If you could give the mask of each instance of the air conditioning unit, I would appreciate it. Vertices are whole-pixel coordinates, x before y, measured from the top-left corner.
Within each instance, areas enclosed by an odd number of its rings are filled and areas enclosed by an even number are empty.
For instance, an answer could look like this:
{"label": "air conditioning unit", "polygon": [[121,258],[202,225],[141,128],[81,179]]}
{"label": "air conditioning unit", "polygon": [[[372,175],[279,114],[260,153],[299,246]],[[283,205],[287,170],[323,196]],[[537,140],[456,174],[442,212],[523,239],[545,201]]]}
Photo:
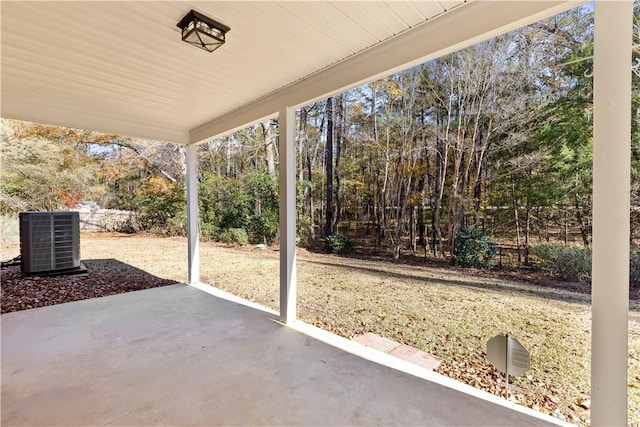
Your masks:
{"label": "air conditioning unit", "polygon": [[81,268],[80,255],[80,247],[79,212],[20,212],[19,217],[20,222],[21,262],[23,274],[55,274]]}

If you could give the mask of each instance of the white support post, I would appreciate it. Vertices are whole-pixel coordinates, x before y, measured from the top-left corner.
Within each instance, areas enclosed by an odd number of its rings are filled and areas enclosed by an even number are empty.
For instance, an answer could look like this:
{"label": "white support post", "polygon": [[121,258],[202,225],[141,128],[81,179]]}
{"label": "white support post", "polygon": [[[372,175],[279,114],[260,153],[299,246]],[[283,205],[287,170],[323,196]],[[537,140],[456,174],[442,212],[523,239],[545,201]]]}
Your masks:
{"label": "white support post", "polygon": [[198,205],[197,182],[197,156],[198,146],[194,144],[187,146],[186,165],[187,180],[186,182],[187,210],[188,254],[188,283],[192,284],[196,284],[200,282],[199,261],[199,222]]}
{"label": "white support post", "polygon": [[592,349],[591,390],[592,398],[591,421],[593,426],[627,426],[628,307],[629,275],[630,201],[631,75],[632,21],[633,0],[610,1],[606,0],[595,0],[594,76],[594,116],[593,181],[593,256],[592,279]]}
{"label": "white support post", "polygon": [[296,173],[294,132],[295,118],[295,109],[286,107],[279,112],[279,214],[280,236],[280,320],[285,323],[290,323],[296,320],[296,301],[297,297],[296,286]]}

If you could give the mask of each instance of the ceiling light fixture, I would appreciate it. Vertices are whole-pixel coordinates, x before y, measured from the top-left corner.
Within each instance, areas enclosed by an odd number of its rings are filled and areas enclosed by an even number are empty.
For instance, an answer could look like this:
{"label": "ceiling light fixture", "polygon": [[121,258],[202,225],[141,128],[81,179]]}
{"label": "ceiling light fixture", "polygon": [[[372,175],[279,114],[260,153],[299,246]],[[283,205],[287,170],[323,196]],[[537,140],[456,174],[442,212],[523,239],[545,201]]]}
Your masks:
{"label": "ceiling light fixture", "polygon": [[225,35],[230,29],[230,28],[191,9],[177,25],[182,30],[182,40],[207,51],[212,52],[221,46],[225,43]]}

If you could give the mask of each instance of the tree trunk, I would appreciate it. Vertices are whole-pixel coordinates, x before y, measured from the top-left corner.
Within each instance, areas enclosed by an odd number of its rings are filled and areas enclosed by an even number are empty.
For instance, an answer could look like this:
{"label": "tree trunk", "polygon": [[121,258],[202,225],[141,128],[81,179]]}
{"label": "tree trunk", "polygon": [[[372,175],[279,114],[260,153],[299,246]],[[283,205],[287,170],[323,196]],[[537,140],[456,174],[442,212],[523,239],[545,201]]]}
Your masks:
{"label": "tree trunk", "polygon": [[585,215],[584,215],[577,197],[576,196],[574,207],[575,205],[576,217],[580,228],[581,238],[582,236],[583,245],[587,248],[589,248],[591,244],[589,225],[585,219]]}
{"label": "tree trunk", "polygon": [[526,266],[530,266],[529,253],[530,232],[531,226],[531,220],[530,222],[531,214],[530,216],[531,206],[527,200],[525,211],[525,233],[524,256],[524,263]]}
{"label": "tree trunk", "polygon": [[264,134],[265,150],[265,154],[267,166],[267,171],[271,179],[274,180],[276,179],[275,161],[275,140],[272,129],[271,124],[269,119],[262,124]]}
{"label": "tree trunk", "polygon": [[408,247],[412,254],[415,253],[416,247],[416,218],[415,211],[416,207],[412,205],[409,208],[409,223],[408,227],[409,235],[409,243]]}
{"label": "tree trunk", "polygon": [[329,236],[333,234],[332,222],[333,220],[333,123],[333,101],[332,97],[329,97],[326,102],[327,132],[326,136],[325,159],[326,181],[327,181],[326,188],[325,224],[325,236]]}
{"label": "tree trunk", "polygon": [[433,244],[432,244],[434,256],[437,257],[442,254],[443,250],[441,223],[442,204],[444,192],[444,186],[446,174],[446,152],[447,148],[442,138],[437,137],[436,146],[436,173],[435,186],[436,198],[432,212],[432,228]]}
{"label": "tree trunk", "polygon": [[521,245],[521,236],[520,238],[521,232],[520,225],[518,213],[518,209],[517,200],[515,192],[515,182],[512,177],[512,195],[514,215],[516,230],[516,240],[517,246],[518,262],[522,262]]}
{"label": "tree trunk", "polygon": [[225,138],[226,144],[226,176],[229,177],[231,176],[231,170],[232,166],[231,157],[231,136],[229,136]]}
{"label": "tree trunk", "polygon": [[332,234],[339,235],[338,225],[341,218],[341,208],[340,185],[340,168],[339,170],[342,149],[344,126],[344,95],[342,94],[336,97],[336,122],[335,157],[335,164],[333,170],[335,177],[334,195],[335,207],[332,220]]}
{"label": "tree trunk", "polygon": [[568,225],[568,217],[566,208],[565,207],[564,214],[564,228],[563,232],[564,240],[564,245],[567,246],[568,244],[568,234],[569,234],[568,230],[569,226]]}

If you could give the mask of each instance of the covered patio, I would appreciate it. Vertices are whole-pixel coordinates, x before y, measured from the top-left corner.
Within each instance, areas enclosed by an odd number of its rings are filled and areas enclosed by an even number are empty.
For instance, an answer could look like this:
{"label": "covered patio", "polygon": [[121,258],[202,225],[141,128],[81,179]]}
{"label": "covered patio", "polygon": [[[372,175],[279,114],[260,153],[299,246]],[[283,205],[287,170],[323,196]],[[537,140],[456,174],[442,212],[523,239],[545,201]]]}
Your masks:
{"label": "covered patio", "polygon": [[279,322],[277,314],[247,304],[213,289],[214,295],[187,285],[173,285],[148,290],[6,314],[2,318],[2,421],[4,425],[418,425],[496,425],[512,426],[557,425],[558,421],[387,355],[307,325],[288,327]]}
{"label": "covered patio", "polygon": [[[352,2],[2,2],[2,117],[120,134],[187,145],[188,284],[200,287],[198,242],[197,145],[266,118],[278,117],[280,164],[280,311],[277,317],[239,307],[186,287],[155,290],[2,316],[2,422],[81,424],[97,423],[162,424],[414,424],[500,424],[504,412],[506,424],[531,424],[533,420],[474,397],[462,399],[454,384],[437,385],[364,361],[318,342],[294,330],[307,327],[296,321],[295,108],[471,45],[580,5],[585,1],[446,1]],[[630,117],[632,0],[595,1],[594,105],[592,425],[626,425],[629,233]],[[230,27],[227,44],[210,54],[181,42],[177,22],[192,8]],[[83,402],[86,412],[64,412],[61,401]],[[178,302],[162,311],[162,292],[177,292]],[[234,402],[251,403],[256,411],[232,410]],[[48,389],[24,389],[29,381],[47,384]],[[331,378],[313,386],[311,372]],[[172,354],[166,359],[139,358],[151,349],[154,356]],[[219,377],[235,371],[239,376],[217,384]],[[267,372],[257,380],[247,373],[262,369]],[[92,335],[86,325],[95,325],[97,334]],[[184,346],[189,352],[173,353]],[[330,363],[337,358],[347,365]]]}

